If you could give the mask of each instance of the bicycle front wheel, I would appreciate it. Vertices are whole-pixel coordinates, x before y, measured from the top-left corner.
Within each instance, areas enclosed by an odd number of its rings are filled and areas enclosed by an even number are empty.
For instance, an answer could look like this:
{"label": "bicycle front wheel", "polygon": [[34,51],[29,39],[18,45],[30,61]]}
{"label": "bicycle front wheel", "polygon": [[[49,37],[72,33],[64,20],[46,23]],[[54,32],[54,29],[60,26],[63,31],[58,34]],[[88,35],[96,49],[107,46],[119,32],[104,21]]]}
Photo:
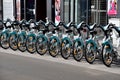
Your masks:
{"label": "bicycle front wheel", "polygon": [[61,49],[61,55],[64,59],[68,59],[70,57],[71,53],[71,49],[69,44],[64,44],[66,43],[62,42]]}
{"label": "bicycle front wheel", "polygon": [[38,54],[42,55],[46,54],[46,53],[48,49],[48,45],[47,40],[45,43],[41,37],[37,39],[36,44],[36,50]]}
{"label": "bicycle front wheel", "polygon": [[27,36],[26,43],[26,48],[28,52],[32,54],[36,52],[36,45],[35,47],[36,41],[32,40],[35,38],[31,36],[29,36],[28,38]]}
{"label": "bicycle front wheel", "polygon": [[12,50],[16,51],[17,49],[17,35],[13,34],[12,33],[9,37],[9,45]]}
{"label": "bicycle front wheel", "polygon": [[95,62],[96,56],[96,50],[95,52],[94,47],[92,43],[88,43],[86,46],[85,58],[86,60],[89,64],[93,64],[94,60]]}
{"label": "bicycle front wheel", "polygon": [[[74,44],[73,51],[73,58],[77,61],[79,61],[83,58],[84,54],[84,49],[80,44],[79,46],[79,42],[75,42]],[[76,46],[76,44],[77,44],[77,45]]]}
{"label": "bicycle front wheel", "polygon": [[59,53],[59,46],[57,42],[57,40],[53,39],[50,41],[49,48],[49,53],[52,57],[56,57]]}
{"label": "bicycle front wheel", "polygon": [[21,52],[25,52],[26,50],[26,37],[22,35],[20,35],[19,37],[18,35],[17,44],[18,48]]}
{"label": "bicycle front wheel", "polygon": [[102,52],[102,59],[104,64],[108,67],[110,67],[112,63],[113,59],[112,53],[109,52],[108,49],[109,51],[109,46],[105,45],[104,47],[103,45]]}
{"label": "bicycle front wheel", "polygon": [[4,49],[8,49],[9,48],[9,44],[8,35],[10,34],[4,33],[3,32],[0,36],[0,46]]}

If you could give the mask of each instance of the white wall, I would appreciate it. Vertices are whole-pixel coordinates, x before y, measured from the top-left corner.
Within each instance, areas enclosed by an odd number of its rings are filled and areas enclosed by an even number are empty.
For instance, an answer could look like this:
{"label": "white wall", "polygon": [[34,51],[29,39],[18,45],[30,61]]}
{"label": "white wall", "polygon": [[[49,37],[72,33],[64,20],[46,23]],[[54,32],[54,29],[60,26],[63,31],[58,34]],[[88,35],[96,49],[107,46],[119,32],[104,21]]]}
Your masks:
{"label": "white wall", "polygon": [[14,19],[13,14],[13,0],[3,0],[3,20],[7,20],[5,19],[9,18],[13,20]]}
{"label": "white wall", "polygon": [[118,18],[110,18],[109,21],[109,23],[115,24],[116,26],[120,26],[120,19]]}
{"label": "white wall", "polygon": [[[116,26],[120,27],[120,19],[118,18],[111,18],[110,20],[109,18],[109,23],[115,24]],[[118,44],[118,37],[116,36],[120,35],[114,30],[113,31],[113,35],[112,36],[113,40],[113,44],[116,45]]]}

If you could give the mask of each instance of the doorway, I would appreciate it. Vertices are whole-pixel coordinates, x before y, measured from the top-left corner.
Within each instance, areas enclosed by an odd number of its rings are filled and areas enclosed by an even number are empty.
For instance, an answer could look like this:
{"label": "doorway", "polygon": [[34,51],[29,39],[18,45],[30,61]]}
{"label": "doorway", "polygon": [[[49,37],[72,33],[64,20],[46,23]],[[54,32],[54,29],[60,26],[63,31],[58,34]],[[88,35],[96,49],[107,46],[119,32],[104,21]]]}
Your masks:
{"label": "doorway", "polygon": [[36,21],[42,20],[45,21],[47,20],[45,19],[47,15],[46,14],[46,0],[36,0]]}

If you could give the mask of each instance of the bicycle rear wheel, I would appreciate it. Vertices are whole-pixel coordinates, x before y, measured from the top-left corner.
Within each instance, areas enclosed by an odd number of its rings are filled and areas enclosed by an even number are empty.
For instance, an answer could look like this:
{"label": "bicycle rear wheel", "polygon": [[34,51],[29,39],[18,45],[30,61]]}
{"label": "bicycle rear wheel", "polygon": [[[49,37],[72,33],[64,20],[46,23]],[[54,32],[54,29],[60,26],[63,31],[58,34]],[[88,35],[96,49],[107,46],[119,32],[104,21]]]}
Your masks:
{"label": "bicycle rear wheel", "polygon": [[104,47],[103,45],[102,52],[102,59],[104,64],[108,67],[110,67],[112,63],[113,59],[112,52],[111,54],[108,50],[109,46],[105,45]]}
{"label": "bicycle rear wheel", "polygon": [[[83,57],[84,56],[84,48],[79,44],[80,42],[76,42],[74,43],[74,47],[73,47],[73,57],[76,61],[80,61]],[[78,44],[77,43],[78,43]],[[77,45],[76,45],[77,44]]]}
{"label": "bicycle rear wheel", "polygon": [[52,57],[56,57],[59,53],[59,43],[58,45],[57,40],[53,39],[50,41],[49,48],[49,53]]}
{"label": "bicycle rear wheel", "polygon": [[62,42],[61,47],[61,55],[64,59],[68,59],[70,57],[71,53],[71,48],[69,44],[64,44],[66,43]]}
{"label": "bicycle rear wheel", "polygon": [[94,60],[95,62],[96,56],[96,50],[95,52],[94,47],[92,43],[88,43],[86,46],[86,51],[85,49],[86,53],[85,51],[85,57],[86,61],[90,64],[93,64]]}
{"label": "bicycle rear wheel", "polygon": [[26,50],[26,37],[22,35],[20,35],[19,37],[18,35],[17,44],[18,48],[21,52],[25,52]]}
{"label": "bicycle rear wheel", "polygon": [[36,44],[36,50],[38,54],[42,55],[46,54],[46,53],[48,49],[48,44],[46,40],[45,43],[41,37],[37,39]]}
{"label": "bicycle rear wheel", "polygon": [[36,45],[35,47],[36,41],[34,41],[34,37],[33,36],[29,36],[28,38],[27,36],[26,43],[26,48],[28,52],[32,54],[36,52]]}
{"label": "bicycle rear wheel", "polygon": [[12,50],[16,51],[18,49],[17,46],[17,35],[13,34],[12,33],[9,37],[9,45]]}

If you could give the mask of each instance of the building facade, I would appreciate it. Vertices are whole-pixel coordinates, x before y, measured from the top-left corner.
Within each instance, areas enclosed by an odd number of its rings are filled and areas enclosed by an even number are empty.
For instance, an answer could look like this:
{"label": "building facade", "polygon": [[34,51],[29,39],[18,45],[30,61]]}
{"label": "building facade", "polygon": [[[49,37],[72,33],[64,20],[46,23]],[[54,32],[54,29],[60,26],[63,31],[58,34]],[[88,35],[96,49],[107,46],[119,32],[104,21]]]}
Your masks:
{"label": "building facade", "polygon": [[15,12],[16,12],[15,16],[16,16],[18,20],[25,19],[27,20],[31,19],[35,19],[37,21],[41,19],[44,20],[46,16],[46,10],[47,12],[46,7],[46,0],[41,0],[43,1],[39,0],[14,0],[15,2]]}
{"label": "building facade", "polygon": [[77,22],[78,23],[82,21],[85,21],[90,24],[93,23],[103,24],[107,24],[107,16],[106,11],[107,13],[107,9],[106,2],[107,4],[106,0],[62,0],[62,5],[61,3],[62,7],[61,6],[62,10],[62,14],[61,12],[62,18],[63,20],[68,22],[73,21]]}
{"label": "building facade", "polygon": [[[73,21],[77,23],[81,23],[79,22],[84,21],[88,23],[89,24],[97,23],[100,24],[106,24],[108,23],[107,8],[107,0],[60,0],[60,17],[61,21],[65,21],[67,23],[71,21]],[[53,19],[51,20],[53,20],[55,16],[54,15],[54,10],[55,8],[54,9],[55,4],[54,6],[54,1],[57,1],[55,0],[47,0],[47,16],[51,18]]]}
{"label": "building facade", "polygon": [[[15,0],[16,6],[15,10],[16,14],[15,15],[19,20],[24,19],[28,20],[31,19],[35,19],[37,21],[41,19],[45,21],[45,18],[48,17],[53,21],[55,22],[57,18],[58,22],[60,18],[61,21],[65,21],[67,23],[71,21],[73,21],[77,23],[81,23],[79,22],[84,21],[90,24],[94,23],[103,24],[107,24],[108,20],[106,19],[108,18],[106,12],[107,14],[107,0],[41,0],[43,1],[39,0]],[[58,10],[60,11],[59,12],[59,16],[56,17],[56,14]],[[57,11],[56,7],[59,7],[57,6],[59,5],[60,9],[61,10],[58,9]],[[56,2],[59,2],[59,4],[56,5]]]}
{"label": "building facade", "polygon": [[0,20],[7,20],[5,19],[9,18],[13,20],[14,18],[14,4],[13,6],[14,2],[13,0],[0,0]]}
{"label": "building facade", "polygon": [[[56,22],[57,19],[58,23],[60,21],[65,21],[67,23],[71,21],[73,21],[77,23],[81,23],[79,22],[84,21],[88,23],[89,24],[97,23],[98,24],[106,25],[109,21],[109,19],[113,18],[117,18],[118,19],[120,14],[118,13],[120,12],[119,5],[120,0],[111,0],[109,1],[117,1],[117,8],[118,14],[115,16],[109,16],[108,13],[108,2],[109,0],[4,0],[0,0],[0,18],[2,19],[6,16],[6,5],[8,4],[7,2],[9,1],[10,4],[7,8],[8,8],[11,15],[9,15],[14,17],[12,18],[17,18],[18,20],[27,19],[25,20],[34,19],[37,21],[41,20],[45,21],[45,18],[48,17],[49,17],[49,19],[55,22]],[[9,17],[8,15],[7,17]],[[11,1],[11,4],[10,2]],[[13,7],[10,7],[11,6]]]}

